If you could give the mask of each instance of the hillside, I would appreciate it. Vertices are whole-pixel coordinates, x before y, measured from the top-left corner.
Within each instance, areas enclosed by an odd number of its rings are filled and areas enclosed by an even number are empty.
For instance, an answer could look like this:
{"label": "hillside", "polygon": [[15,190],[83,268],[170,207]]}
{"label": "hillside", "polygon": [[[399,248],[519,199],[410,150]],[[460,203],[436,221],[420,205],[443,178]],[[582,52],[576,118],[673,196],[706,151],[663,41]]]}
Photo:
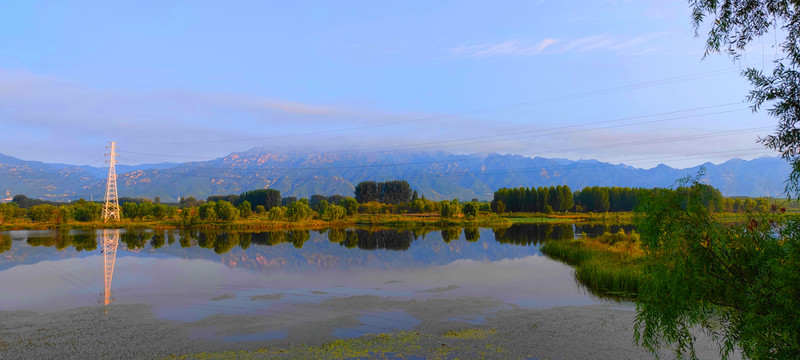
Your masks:
{"label": "hillside", "polygon": [[[237,194],[247,190],[270,187],[280,190],[286,196],[308,197],[313,194],[352,196],[355,184],[367,180],[405,179],[422,194],[431,199],[490,199],[494,190],[502,187],[568,185],[574,189],[590,186],[669,187],[679,178],[698,173],[700,166],[684,169],[675,169],[665,165],[644,169],[589,160],[576,161],[514,155],[457,155],[445,152],[361,153],[332,153],[293,155],[271,152],[265,149],[254,149],[208,161],[170,164],[119,166],[118,186],[120,196],[152,198],[158,196],[164,201],[173,201],[182,196],[206,197],[213,194]],[[104,168],[25,161],[0,154],[0,191],[53,200],[102,198],[104,191]],[[734,159],[719,165],[705,163],[707,181],[728,196],[781,196],[790,168],[782,159],[765,157],[749,161]]]}

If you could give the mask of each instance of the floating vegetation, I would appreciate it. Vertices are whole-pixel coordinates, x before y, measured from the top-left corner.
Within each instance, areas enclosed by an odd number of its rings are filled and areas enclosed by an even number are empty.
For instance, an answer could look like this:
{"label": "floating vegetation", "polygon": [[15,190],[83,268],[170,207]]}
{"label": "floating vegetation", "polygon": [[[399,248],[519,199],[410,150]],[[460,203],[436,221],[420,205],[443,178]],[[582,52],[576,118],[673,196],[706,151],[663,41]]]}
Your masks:
{"label": "floating vegetation", "polygon": [[419,358],[432,359],[448,359],[464,357],[475,358],[505,358],[508,352],[489,341],[496,336],[496,329],[482,329],[472,328],[467,329],[446,331],[442,336],[410,331],[404,331],[392,334],[367,335],[357,338],[336,340],[319,346],[299,345],[286,348],[266,348],[253,351],[232,351],[216,353],[202,353],[187,355],[175,355],[168,358],[172,359],[222,360],[227,359],[341,359],[364,358],[391,359]]}

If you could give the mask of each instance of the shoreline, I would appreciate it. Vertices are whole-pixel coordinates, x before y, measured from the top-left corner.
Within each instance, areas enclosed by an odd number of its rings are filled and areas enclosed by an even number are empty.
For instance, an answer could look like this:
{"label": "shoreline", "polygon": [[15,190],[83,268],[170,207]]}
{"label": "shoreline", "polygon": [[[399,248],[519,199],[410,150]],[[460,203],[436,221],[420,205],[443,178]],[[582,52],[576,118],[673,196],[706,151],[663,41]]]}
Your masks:
{"label": "shoreline", "polygon": [[448,227],[456,226],[467,227],[506,227],[516,224],[534,223],[539,224],[556,223],[630,223],[634,215],[628,211],[622,213],[571,213],[555,214],[533,213],[509,213],[501,215],[483,214],[474,219],[458,218],[442,218],[434,214],[361,214],[340,220],[330,221],[314,219],[295,222],[283,221],[272,221],[262,217],[257,217],[229,222],[202,222],[188,226],[183,225],[179,219],[160,220],[136,220],[124,219],[118,222],[86,222],[70,221],[66,223],[41,223],[26,221],[0,224],[0,231],[29,230],[111,229],[120,228],[148,228],[169,230],[178,229],[197,229],[216,228],[221,229],[286,230],[317,230],[327,228],[341,228],[363,226],[374,226],[396,228],[425,226]]}

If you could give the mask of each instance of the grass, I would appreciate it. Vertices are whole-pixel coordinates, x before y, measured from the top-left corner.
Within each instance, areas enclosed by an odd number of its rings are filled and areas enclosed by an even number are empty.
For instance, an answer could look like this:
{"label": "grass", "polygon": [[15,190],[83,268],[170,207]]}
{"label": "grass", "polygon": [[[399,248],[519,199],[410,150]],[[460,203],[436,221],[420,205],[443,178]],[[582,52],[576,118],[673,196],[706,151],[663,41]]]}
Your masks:
{"label": "grass", "polygon": [[556,240],[547,242],[541,246],[541,251],[548,256],[555,259],[566,263],[575,267],[575,275],[576,279],[594,293],[601,296],[623,299],[629,299],[634,297],[645,278],[643,272],[643,262],[644,252],[641,248],[638,234],[634,232],[626,234],[621,230],[617,233],[605,233],[600,236],[591,238],[584,237],[573,240]]}
{"label": "grass", "polygon": [[174,229],[182,228],[203,229],[219,228],[227,229],[288,230],[308,229],[313,230],[331,228],[354,227],[358,225],[403,228],[422,226],[482,226],[487,227],[503,225],[510,226],[512,221],[489,213],[482,214],[475,218],[469,219],[463,217],[443,219],[437,215],[427,214],[360,214],[343,219],[332,221],[309,219],[298,221],[272,221],[263,216],[256,215],[249,218],[226,222],[220,221],[200,221],[184,227],[180,219],[149,220],[141,220],[123,219],[117,222],[104,222],[100,221],[86,222],[70,221],[66,223],[42,222],[35,222],[25,219],[16,219],[0,224],[0,231],[9,230],[75,229],[141,228]]}

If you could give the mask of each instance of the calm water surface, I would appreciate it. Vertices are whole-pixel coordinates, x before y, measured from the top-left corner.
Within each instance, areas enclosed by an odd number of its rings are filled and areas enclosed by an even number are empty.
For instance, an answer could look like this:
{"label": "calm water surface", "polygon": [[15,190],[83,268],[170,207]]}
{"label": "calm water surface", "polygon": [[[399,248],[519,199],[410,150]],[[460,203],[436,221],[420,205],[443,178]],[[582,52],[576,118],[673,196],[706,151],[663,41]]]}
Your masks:
{"label": "calm water surface", "polygon": [[[289,317],[292,305],[318,303],[332,297],[371,295],[403,300],[479,296],[491,296],[508,303],[531,308],[542,308],[564,305],[584,305],[605,302],[588,293],[574,280],[571,267],[541,255],[538,246],[540,242],[619,230],[613,228],[571,225],[516,225],[506,229],[472,228],[393,230],[348,230],[255,232],[230,231],[124,230],[16,231],[0,232],[0,310],[24,310],[45,311],[111,304],[149,304],[159,318],[189,322],[203,319],[215,314],[259,314],[284,312]],[[361,320],[365,327],[374,329],[376,321],[387,329],[410,328],[420,321],[402,312],[388,310],[381,313],[365,313]],[[357,336],[366,329],[338,329],[337,337]],[[261,338],[281,338],[281,332],[260,334]],[[482,314],[459,321],[480,323]]]}

